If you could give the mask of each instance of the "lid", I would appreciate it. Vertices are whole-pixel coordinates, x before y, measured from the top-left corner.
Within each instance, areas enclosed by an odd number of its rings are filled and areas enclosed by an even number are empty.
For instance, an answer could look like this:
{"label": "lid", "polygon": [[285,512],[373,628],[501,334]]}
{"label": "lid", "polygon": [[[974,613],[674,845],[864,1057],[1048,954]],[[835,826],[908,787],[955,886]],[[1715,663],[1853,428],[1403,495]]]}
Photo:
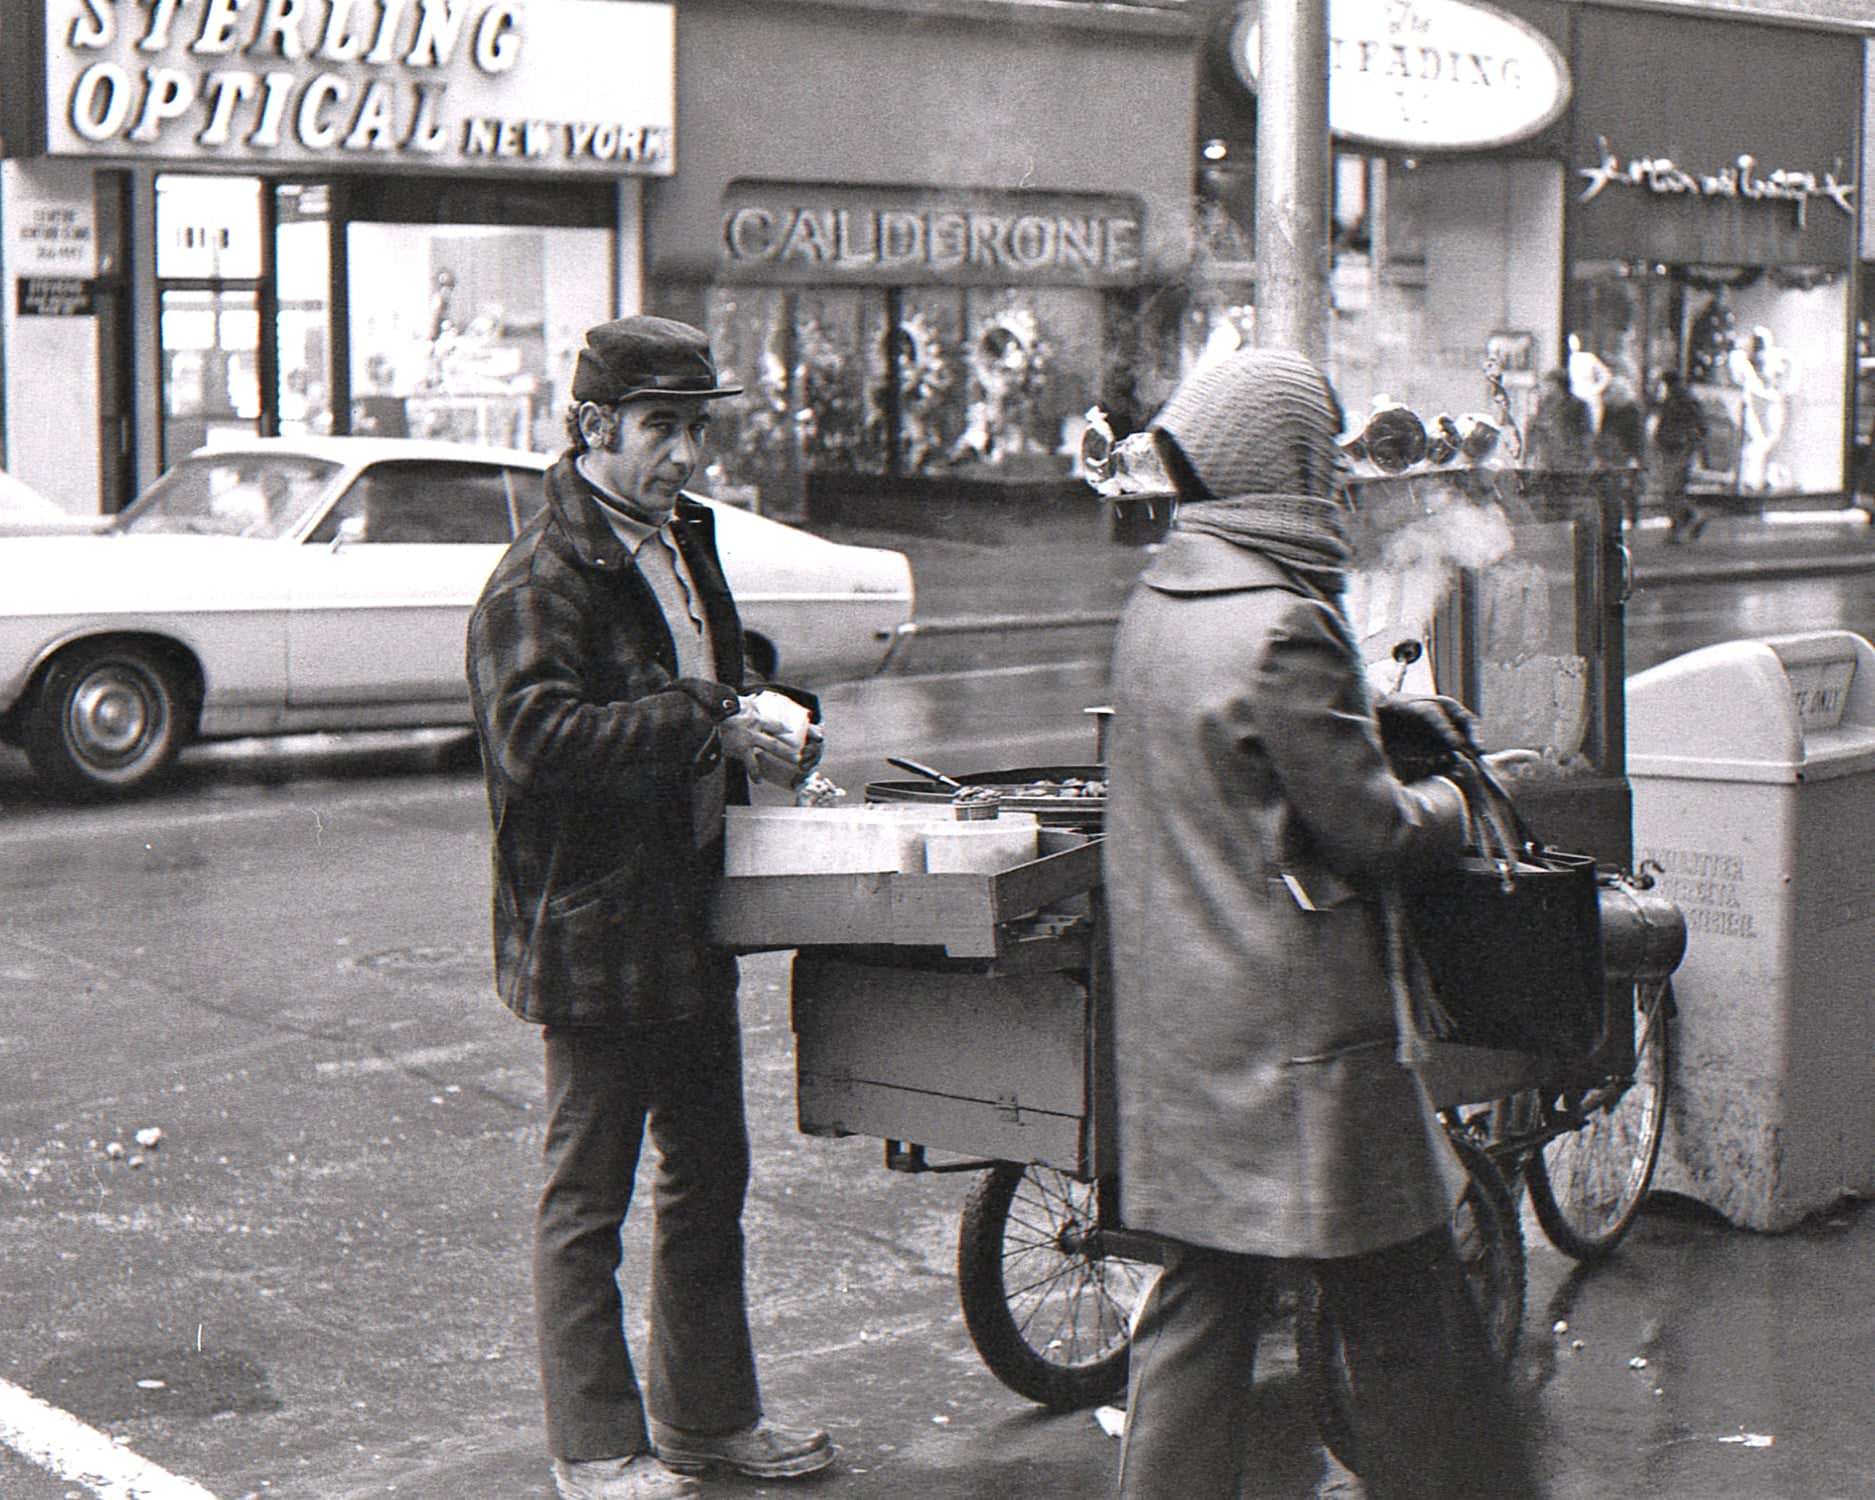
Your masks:
{"label": "lid", "polygon": [[1875,767],[1875,647],[1851,631],[1831,630],[1722,643],[1681,655],[1628,679],[1626,690],[1629,776],[1768,782],[1827,779]]}

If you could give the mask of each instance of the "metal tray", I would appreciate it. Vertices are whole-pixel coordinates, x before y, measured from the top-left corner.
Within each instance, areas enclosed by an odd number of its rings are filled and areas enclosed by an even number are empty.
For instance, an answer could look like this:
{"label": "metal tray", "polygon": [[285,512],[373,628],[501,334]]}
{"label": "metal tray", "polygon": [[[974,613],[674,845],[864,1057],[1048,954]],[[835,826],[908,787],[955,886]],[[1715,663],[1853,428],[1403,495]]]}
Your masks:
{"label": "metal tray", "polygon": [[[1071,778],[1087,781],[1105,781],[1106,767],[1099,765],[1021,767],[964,774],[952,778],[966,786],[1008,788],[1001,805],[1009,810],[1035,813],[1042,826],[1098,831],[1104,820],[1105,796],[1077,797],[1022,795],[1022,788],[1039,781],[1063,781]],[[893,780],[866,783],[865,798],[868,802],[910,802],[948,804],[954,795],[951,789],[929,780]]]}

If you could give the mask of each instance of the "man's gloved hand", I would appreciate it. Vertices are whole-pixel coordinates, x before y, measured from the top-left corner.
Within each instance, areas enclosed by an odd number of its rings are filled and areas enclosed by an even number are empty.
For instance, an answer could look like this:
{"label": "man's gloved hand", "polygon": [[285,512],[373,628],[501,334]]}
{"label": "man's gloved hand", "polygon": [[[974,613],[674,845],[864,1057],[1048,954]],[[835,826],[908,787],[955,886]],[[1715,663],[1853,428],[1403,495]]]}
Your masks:
{"label": "man's gloved hand", "polygon": [[1466,759],[1480,753],[1474,736],[1475,716],[1455,699],[1443,695],[1427,696],[1387,695],[1375,707],[1384,752],[1395,775],[1404,780],[1417,780],[1434,775],[1449,774]]}

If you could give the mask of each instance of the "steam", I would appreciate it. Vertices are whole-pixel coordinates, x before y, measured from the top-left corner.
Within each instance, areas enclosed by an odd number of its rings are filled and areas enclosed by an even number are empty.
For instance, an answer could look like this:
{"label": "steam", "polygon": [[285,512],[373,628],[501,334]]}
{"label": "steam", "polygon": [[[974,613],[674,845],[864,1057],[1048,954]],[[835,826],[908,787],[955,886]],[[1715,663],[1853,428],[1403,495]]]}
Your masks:
{"label": "steam", "polygon": [[[1510,523],[1498,504],[1470,499],[1454,489],[1441,486],[1424,498],[1422,513],[1387,533],[1375,556],[1362,555],[1349,577],[1343,605],[1377,685],[1388,691],[1430,691],[1430,654],[1424,652],[1437,611],[1463,570],[1483,570],[1514,552],[1515,540]],[[1418,642],[1422,654],[1408,666],[1395,657],[1395,649],[1408,642]]]}

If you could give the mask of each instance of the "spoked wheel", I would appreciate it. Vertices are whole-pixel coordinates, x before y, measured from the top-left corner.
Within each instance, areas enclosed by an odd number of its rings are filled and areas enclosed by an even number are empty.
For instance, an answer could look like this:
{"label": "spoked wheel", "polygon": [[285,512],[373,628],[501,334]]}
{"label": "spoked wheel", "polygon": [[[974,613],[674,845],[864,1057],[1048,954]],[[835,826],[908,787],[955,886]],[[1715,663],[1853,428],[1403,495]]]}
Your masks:
{"label": "spoked wheel", "polygon": [[1052,1169],[1004,1162],[983,1173],[965,1204],[959,1232],[958,1275],[963,1317],[973,1342],[990,1371],[1013,1391],[1054,1410],[1072,1410],[1116,1401],[1125,1391],[1132,1316],[1158,1270],[1153,1264],[1100,1254],[1088,1235],[1096,1228],[1096,1188]]}
{"label": "spoked wheel", "polygon": [[[1451,1139],[1469,1174],[1469,1184],[1453,1215],[1453,1237],[1468,1286],[1480,1310],[1491,1350],[1507,1366],[1515,1352],[1523,1314],[1526,1268],[1520,1216],[1512,1190],[1491,1158],[1468,1136],[1454,1135]],[[1301,1288],[1295,1335],[1299,1368],[1324,1444],[1349,1471],[1360,1472],[1360,1455],[1353,1419],[1353,1386],[1337,1326],[1319,1281],[1310,1275]]]}
{"label": "spoked wheel", "polygon": [[1629,1230],[1651,1184],[1662,1141],[1668,1089],[1670,984],[1663,979],[1635,986],[1635,1069],[1632,1083],[1617,1095],[1611,1087],[1607,1100],[1590,1099],[1586,1124],[1558,1136],[1530,1157],[1525,1173],[1534,1211],[1547,1237],[1559,1250],[1581,1261],[1597,1261],[1610,1253]]}

